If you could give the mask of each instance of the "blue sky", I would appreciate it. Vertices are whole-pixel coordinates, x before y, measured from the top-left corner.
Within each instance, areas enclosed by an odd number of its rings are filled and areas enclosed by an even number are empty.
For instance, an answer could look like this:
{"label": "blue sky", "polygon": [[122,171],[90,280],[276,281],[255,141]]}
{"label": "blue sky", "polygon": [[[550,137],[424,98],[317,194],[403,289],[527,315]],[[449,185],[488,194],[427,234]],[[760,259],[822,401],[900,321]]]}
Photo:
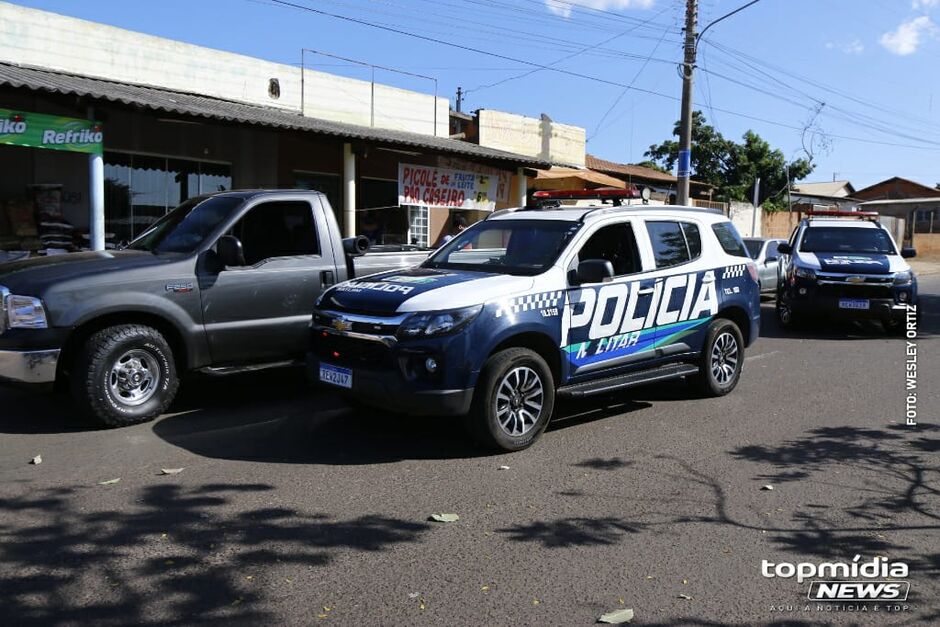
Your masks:
{"label": "blue sky", "polygon": [[[22,4],[134,30],[287,63],[298,63],[302,46],[438,78],[441,94],[452,97],[458,85],[468,91],[464,109],[493,108],[534,116],[545,113],[557,121],[586,127],[589,138],[588,152],[623,163],[641,161],[648,145],[667,139],[679,114],[681,37],[685,0],[290,0],[317,9],[599,79],[593,80],[546,70],[531,72],[534,66],[429,42],[261,0],[164,0],[157,2],[114,0],[18,0]],[[803,143],[811,143],[818,169],[807,180],[850,179],[857,188],[897,174],[932,186],[940,180],[940,0],[763,0],[709,30],[699,51],[694,101],[726,137],[738,138],[750,128],[792,157],[801,156]],[[701,26],[743,4],[746,0],[700,0]],[[381,72],[376,80],[414,89],[429,90],[428,82]],[[360,69],[320,59],[325,70],[367,79]]]}

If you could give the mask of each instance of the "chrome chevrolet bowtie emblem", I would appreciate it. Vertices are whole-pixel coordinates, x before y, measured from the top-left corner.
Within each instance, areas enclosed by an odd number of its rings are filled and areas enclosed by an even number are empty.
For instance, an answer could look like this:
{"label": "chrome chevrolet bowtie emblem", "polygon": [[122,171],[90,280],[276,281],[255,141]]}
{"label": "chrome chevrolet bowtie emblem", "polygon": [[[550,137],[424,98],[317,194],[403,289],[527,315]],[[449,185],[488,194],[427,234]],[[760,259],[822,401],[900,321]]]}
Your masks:
{"label": "chrome chevrolet bowtie emblem", "polygon": [[850,276],[845,280],[849,283],[857,284],[860,283],[864,283],[866,279],[862,276]]}
{"label": "chrome chevrolet bowtie emblem", "polygon": [[335,330],[340,331],[348,331],[352,329],[352,323],[345,318],[341,317],[337,317],[332,320],[331,325]]}

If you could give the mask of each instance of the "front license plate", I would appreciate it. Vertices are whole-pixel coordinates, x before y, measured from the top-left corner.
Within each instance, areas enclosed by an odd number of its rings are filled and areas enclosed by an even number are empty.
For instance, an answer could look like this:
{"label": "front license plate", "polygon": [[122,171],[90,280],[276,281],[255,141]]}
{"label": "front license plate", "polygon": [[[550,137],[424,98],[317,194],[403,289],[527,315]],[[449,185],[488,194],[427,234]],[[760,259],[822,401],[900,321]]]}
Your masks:
{"label": "front license plate", "polygon": [[321,364],[319,371],[320,381],[341,387],[351,389],[352,385],[352,379],[353,373],[351,369],[336,366],[328,364]]}
{"label": "front license plate", "polygon": [[844,309],[867,310],[869,309],[869,299],[839,299],[839,308]]}

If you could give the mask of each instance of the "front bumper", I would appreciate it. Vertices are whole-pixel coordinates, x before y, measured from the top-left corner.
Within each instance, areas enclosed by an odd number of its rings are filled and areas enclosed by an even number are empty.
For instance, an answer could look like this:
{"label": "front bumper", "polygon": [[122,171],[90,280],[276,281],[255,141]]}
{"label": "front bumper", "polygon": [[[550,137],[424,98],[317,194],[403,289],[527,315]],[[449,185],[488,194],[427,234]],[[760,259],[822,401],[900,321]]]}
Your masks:
{"label": "front bumper", "polygon": [[60,353],[59,349],[22,351],[8,350],[0,350],[0,382],[18,384],[47,384],[55,382],[58,361]]}
{"label": "front bumper", "polygon": [[[411,415],[431,416],[456,415],[466,415],[469,411],[473,395],[473,389],[425,389],[405,381],[395,371],[354,369],[351,389],[320,383],[324,388],[340,392],[369,405]],[[310,381],[319,382],[320,358],[312,351],[307,357],[307,371]]]}

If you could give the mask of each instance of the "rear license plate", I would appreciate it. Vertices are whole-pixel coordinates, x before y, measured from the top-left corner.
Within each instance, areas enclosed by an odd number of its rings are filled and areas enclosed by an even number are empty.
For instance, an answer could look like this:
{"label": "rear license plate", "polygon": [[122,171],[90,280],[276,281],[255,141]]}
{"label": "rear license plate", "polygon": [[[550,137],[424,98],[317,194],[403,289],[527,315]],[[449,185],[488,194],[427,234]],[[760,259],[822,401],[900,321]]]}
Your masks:
{"label": "rear license plate", "polygon": [[869,309],[869,299],[839,299],[839,308],[844,309],[865,310]]}
{"label": "rear license plate", "polygon": [[353,373],[351,369],[336,366],[328,364],[321,364],[319,370],[320,381],[341,387],[351,389],[352,385],[352,379]]}

